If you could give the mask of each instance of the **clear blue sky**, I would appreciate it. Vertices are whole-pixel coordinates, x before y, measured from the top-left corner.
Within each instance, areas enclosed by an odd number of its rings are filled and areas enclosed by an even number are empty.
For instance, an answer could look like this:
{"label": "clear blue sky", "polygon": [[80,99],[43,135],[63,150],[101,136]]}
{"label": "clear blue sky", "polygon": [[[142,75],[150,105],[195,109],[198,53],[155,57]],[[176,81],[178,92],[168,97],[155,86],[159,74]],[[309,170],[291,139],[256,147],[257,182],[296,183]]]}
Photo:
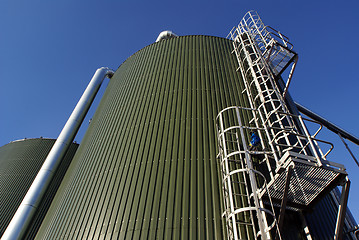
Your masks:
{"label": "clear blue sky", "polygon": [[[290,38],[299,56],[299,61],[289,90],[294,100],[304,105],[353,134],[359,137],[359,128],[358,97],[359,81],[358,77],[359,1],[315,1],[311,0],[291,1],[245,1],[241,0],[173,1],[111,1],[107,0],[95,1],[81,1],[71,0],[53,1],[1,0],[0,5],[0,113],[0,147],[16,139],[43,137],[56,138],[95,71],[98,67],[105,66],[115,69],[127,58],[140,49],[154,42],[160,32],[164,30],[171,30],[180,35],[191,35],[200,34],[226,37],[228,33],[241,19],[248,10],[257,10],[265,24],[269,25],[279,30]],[[345,164],[352,182],[349,202],[350,208],[357,221],[359,220],[359,207],[356,206],[359,201],[359,168],[355,165],[338,137],[324,130],[320,137],[335,143],[334,153],[329,156],[329,160]],[[350,143],[353,152],[359,157],[359,147]],[[83,127],[76,140],[80,142],[85,130]],[[93,112],[93,108],[86,120],[85,127]]]}

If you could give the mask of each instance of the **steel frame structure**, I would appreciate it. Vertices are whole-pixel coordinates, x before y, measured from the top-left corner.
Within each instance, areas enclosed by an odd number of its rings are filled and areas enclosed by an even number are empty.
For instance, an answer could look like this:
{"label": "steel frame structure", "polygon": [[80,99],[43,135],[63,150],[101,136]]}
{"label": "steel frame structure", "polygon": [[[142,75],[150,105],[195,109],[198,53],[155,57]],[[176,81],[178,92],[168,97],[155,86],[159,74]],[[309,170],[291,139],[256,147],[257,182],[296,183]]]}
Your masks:
{"label": "steel frame structure", "polygon": [[[233,28],[228,36],[233,42],[234,50],[239,66],[237,70],[241,75],[245,85],[245,90],[241,93],[247,95],[251,108],[237,107],[229,107],[221,111],[217,117],[217,124],[219,153],[222,169],[224,204],[228,235],[229,239],[241,239],[245,237],[249,239],[271,239],[275,237],[281,239],[280,233],[274,213],[272,199],[278,206],[282,205],[281,211],[282,221],[287,204],[297,209],[309,208],[324,192],[328,192],[346,178],[347,174],[343,165],[328,161],[327,156],[331,151],[333,147],[331,143],[316,138],[322,126],[311,136],[304,121],[317,122],[292,113],[288,108],[285,101],[285,96],[298,59],[287,37],[264,24],[256,12],[251,11],[247,13],[237,27]],[[249,132],[255,130],[262,140],[259,150],[249,149],[247,143],[249,136]],[[276,84],[281,75],[292,63],[286,86],[282,89]],[[238,204],[238,193],[245,203]],[[329,146],[327,151],[322,150],[322,146]],[[280,203],[284,197],[286,201]]]}

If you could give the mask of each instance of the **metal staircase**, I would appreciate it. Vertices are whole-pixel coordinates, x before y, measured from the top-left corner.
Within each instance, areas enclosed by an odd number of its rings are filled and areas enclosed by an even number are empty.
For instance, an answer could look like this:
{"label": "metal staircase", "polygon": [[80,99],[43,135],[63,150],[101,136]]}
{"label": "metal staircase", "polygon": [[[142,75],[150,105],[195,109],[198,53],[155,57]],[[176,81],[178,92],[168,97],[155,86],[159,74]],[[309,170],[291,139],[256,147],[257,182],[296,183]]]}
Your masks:
{"label": "metal staircase", "polygon": [[[272,203],[285,209],[287,202],[289,206],[301,209],[308,208],[324,193],[329,191],[347,176],[343,165],[330,162],[326,159],[332,148],[331,143],[316,138],[321,126],[314,135],[310,135],[304,121],[316,122],[290,112],[285,101],[285,97],[297,60],[297,54],[291,50],[291,45],[286,37],[273,29],[265,26],[259,17],[255,12],[248,12],[237,27],[230,32],[229,37],[233,41],[234,51],[239,65],[238,69],[245,83],[245,88],[242,93],[248,96],[250,108],[236,107],[230,107],[223,110],[217,115],[217,124],[219,151],[222,169],[225,214],[229,239],[280,239],[280,232],[274,212]],[[249,136],[251,131],[255,131],[261,139],[261,146],[254,151],[248,149]],[[281,75],[292,63],[292,67],[286,85],[283,89],[276,84]],[[323,145],[328,150],[324,152],[320,149]]]}

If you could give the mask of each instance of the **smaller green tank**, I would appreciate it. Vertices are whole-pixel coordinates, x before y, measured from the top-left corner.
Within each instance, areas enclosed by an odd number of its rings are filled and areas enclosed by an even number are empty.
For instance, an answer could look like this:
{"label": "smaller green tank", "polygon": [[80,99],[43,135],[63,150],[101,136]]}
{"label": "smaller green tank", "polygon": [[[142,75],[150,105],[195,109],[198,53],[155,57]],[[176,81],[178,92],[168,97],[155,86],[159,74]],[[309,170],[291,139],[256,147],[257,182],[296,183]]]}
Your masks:
{"label": "smaller green tank", "polygon": [[[42,165],[56,140],[54,139],[37,138],[35,139],[26,139],[14,141],[4,146],[0,147],[0,229],[0,237],[2,236],[12,218],[27,192]],[[37,212],[30,228],[29,229],[27,239],[32,239],[33,232],[36,232],[38,227],[41,222],[46,211],[62,179],[64,174],[74,155],[79,144],[72,144],[63,160],[59,170],[55,175],[52,183],[49,187],[48,192],[46,193],[41,205]]]}

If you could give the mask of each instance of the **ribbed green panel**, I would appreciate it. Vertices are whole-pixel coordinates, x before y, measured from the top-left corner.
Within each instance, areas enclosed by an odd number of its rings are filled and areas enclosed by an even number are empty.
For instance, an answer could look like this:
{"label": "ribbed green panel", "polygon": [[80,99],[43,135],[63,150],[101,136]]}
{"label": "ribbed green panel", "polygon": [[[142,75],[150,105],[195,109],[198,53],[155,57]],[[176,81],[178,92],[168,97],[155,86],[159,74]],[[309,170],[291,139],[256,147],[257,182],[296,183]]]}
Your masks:
{"label": "ribbed green panel", "polygon": [[[53,139],[28,139],[10,143],[0,148],[0,237],[2,236],[17,209],[27,192],[53,145],[56,141]],[[63,163],[68,166],[78,146],[73,143],[69,152],[65,157]],[[30,231],[37,231],[36,224],[40,224],[43,218],[41,215],[37,215],[32,227],[30,227]],[[61,179],[61,175],[57,174],[54,183],[49,188],[54,192],[57,190],[56,185],[58,186]],[[44,203],[50,203],[54,194],[46,194]],[[42,204],[37,213],[42,213],[46,211],[48,206],[46,204]],[[66,166],[59,169],[63,172],[62,177],[66,170]],[[26,239],[32,239],[30,237]]]}
{"label": "ribbed green panel", "polygon": [[237,66],[235,55],[231,54],[232,44],[229,40],[206,36],[186,36],[153,44],[139,51],[124,62],[119,68],[110,82],[80,147],[37,235],[37,239],[209,239],[222,239],[226,231],[222,216],[222,195],[219,162],[216,158],[217,150],[215,118],[219,111],[226,107],[234,105],[248,106],[242,96],[243,84],[236,70]]}

